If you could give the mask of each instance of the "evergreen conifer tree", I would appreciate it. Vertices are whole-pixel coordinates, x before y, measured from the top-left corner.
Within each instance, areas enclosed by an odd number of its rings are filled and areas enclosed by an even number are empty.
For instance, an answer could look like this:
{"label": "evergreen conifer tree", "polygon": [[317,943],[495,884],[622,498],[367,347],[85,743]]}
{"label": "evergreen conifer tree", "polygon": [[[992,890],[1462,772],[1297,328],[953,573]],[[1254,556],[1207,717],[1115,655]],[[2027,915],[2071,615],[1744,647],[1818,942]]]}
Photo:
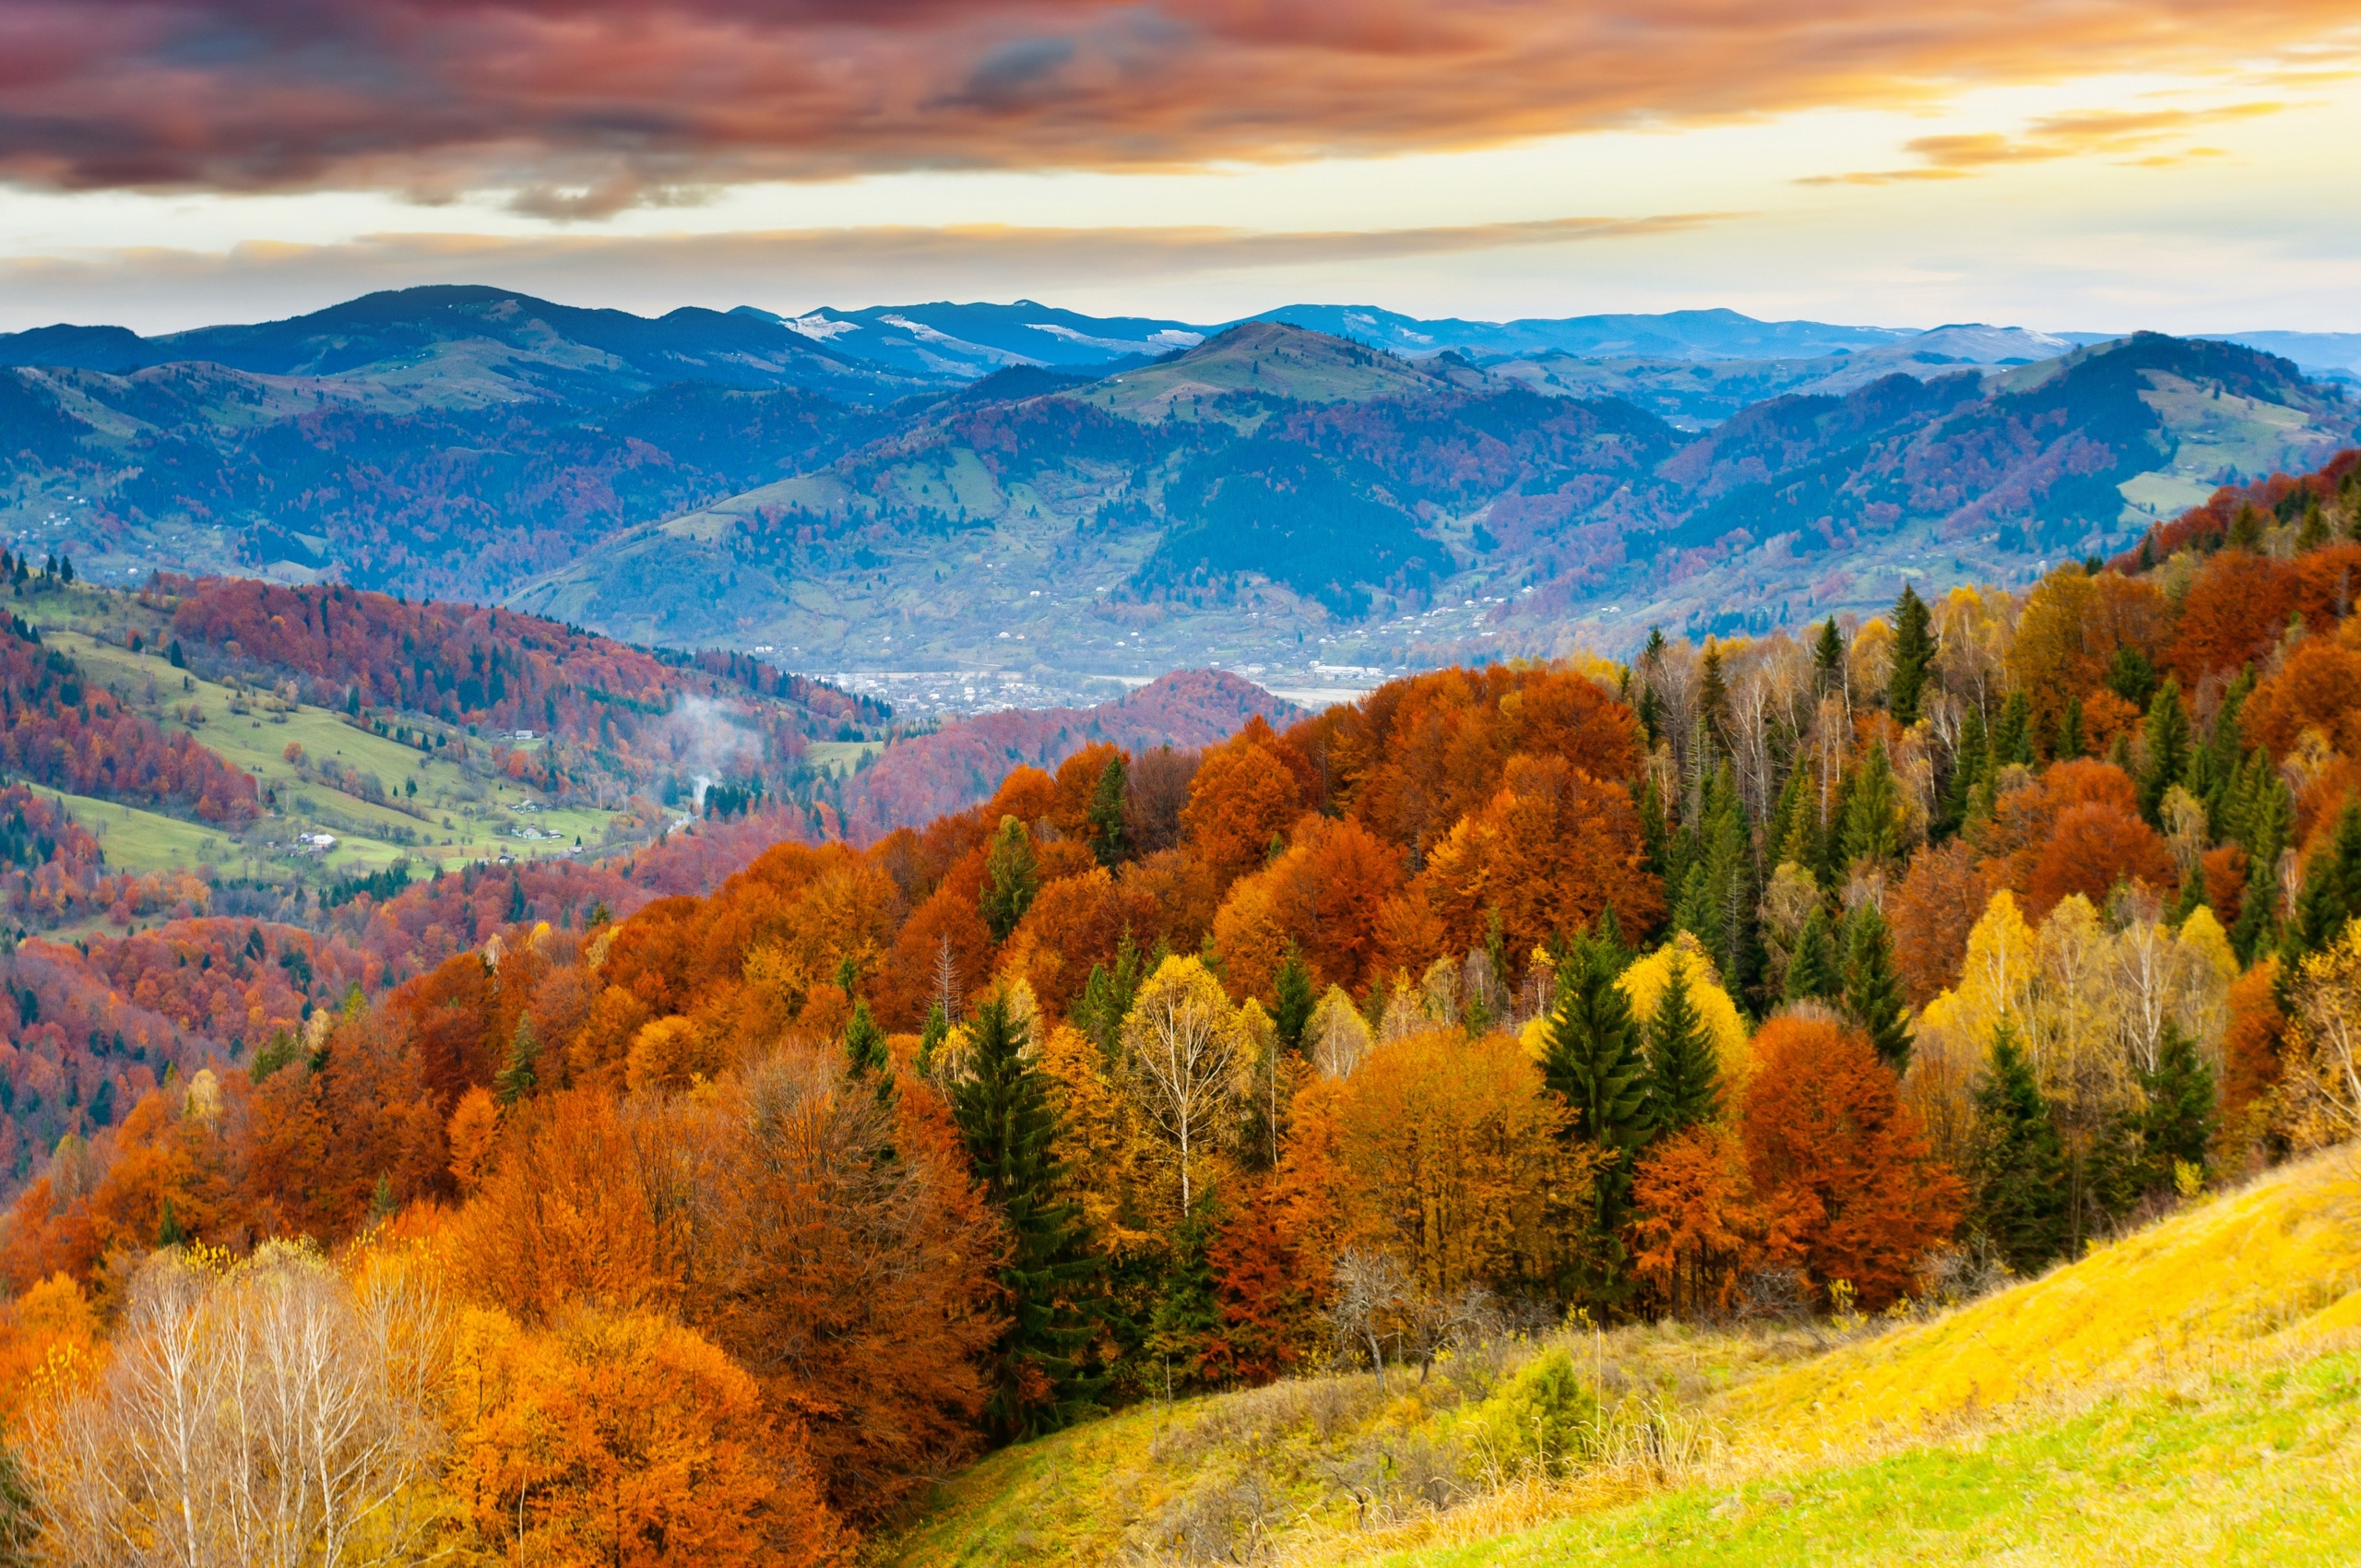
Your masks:
{"label": "evergreen conifer tree", "polygon": [[2141,1141],[2149,1172],[2147,1184],[2153,1189],[2170,1189],[2175,1183],[2175,1165],[2183,1163],[2204,1170],[2217,1119],[2217,1099],[2213,1075],[2192,1038],[2169,1020],[2159,1038],[2155,1068],[2140,1075],[2145,1101],[2141,1119]]}
{"label": "evergreen conifer tree", "polygon": [[1961,830],[1968,822],[1975,787],[1987,770],[1988,754],[1987,731],[1980,706],[1970,703],[1962,723],[1952,774],[1944,796],[1937,837],[1947,837]]}
{"label": "evergreen conifer tree", "polygon": [[1281,1046],[1289,1052],[1299,1052],[1303,1031],[1317,1003],[1311,975],[1296,946],[1291,942],[1275,978],[1275,1003],[1273,1019]]}
{"label": "evergreen conifer tree", "polygon": [[1829,921],[1823,908],[1816,905],[1799,932],[1786,978],[1783,997],[1787,1003],[1810,1000],[1834,1002],[1841,994],[1842,987],[1838,963],[1833,953]]}
{"label": "evergreen conifer tree", "polygon": [[950,1026],[940,1000],[932,1003],[923,1023],[915,1057],[915,1067],[920,1076],[931,1080],[934,1075],[935,1056],[947,1038]]}
{"label": "evergreen conifer tree", "polygon": [[2021,689],[2011,692],[2003,702],[2000,716],[1990,728],[1989,753],[1993,770],[2013,764],[2030,766],[2035,761],[2032,741],[2030,715],[2025,696]]}
{"label": "evergreen conifer tree", "polygon": [[2128,643],[2119,646],[2113,654],[2106,679],[2108,689],[2137,709],[2145,710],[2150,703],[2158,683],[2158,672],[2147,655],[2136,646]]}
{"label": "evergreen conifer tree", "polygon": [[1822,624],[1814,644],[1814,665],[1817,689],[1823,695],[1842,688],[1843,683],[1845,645],[1833,614]]}
{"label": "evergreen conifer tree", "polygon": [[1108,762],[1096,784],[1085,818],[1099,864],[1113,869],[1128,858],[1124,823],[1124,807],[1128,780],[1125,761],[1120,752]]}
{"label": "evergreen conifer tree", "polygon": [[1895,629],[1889,689],[1889,708],[1895,721],[1906,728],[1919,719],[1928,670],[1935,652],[1929,608],[1906,581],[1894,609]]}
{"label": "evergreen conifer tree", "polygon": [[1090,1411],[1104,1381],[1086,1374],[1079,1362],[1094,1328],[1083,1304],[1092,1292],[1098,1266],[1077,1207],[1060,1195],[1063,1170],[1056,1147],[1062,1131],[1050,1080],[1027,1050],[1028,1027],[1013,1015],[1005,996],[993,996],[972,1019],[967,1073],[951,1091],[953,1114],[975,1170],[1006,1223],[1008,1252],[999,1272],[1009,1317],[997,1344],[984,1418],[995,1436],[1010,1441],[1055,1429]]}
{"label": "evergreen conifer tree", "polygon": [[1648,1031],[1650,1121],[1655,1135],[1668,1135],[1715,1115],[1719,1102],[1718,1064],[1711,1038],[1690,991],[1689,958],[1676,951],[1667,981]]}
{"label": "evergreen conifer tree", "polygon": [[1899,1076],[1907,1070],[1912,1043],[1904,989],[1894,963],[1890,932],[1877,905],[1865,901],[1846,920],[1843,995],[1844,1009],[1868,1036],[1880,1059]]}
{"label": "evergreen conifer tree", "polygon": [[2287,972],[2293,974],[2296,958],[2330,946],[2342,933],[2347,921],[2361,911],[2361,802],[2347,801],[2340,814],[2331,840],[2317,850],[2309,861],[2289,934]]}
{"label": "evergreen conifer tree", "polygon": [[1847,867],[1865,860],[1880,864],[1893,860],[1901,850],[1904,821],[1902,795],[1883,743],[1873,743],[1856,773],[1847,802],[1843,829],[1843,856]]}
{"label": "evergreen conifer tree", "polygon": [[1004,816],[987,851],[985,875],[979,898],[980,912],[995,942],[1004,942],[1030,907],[1038,890],[1038,864],[1029,832],[1015,816]]}
{"label": "evergreen conifer tree", "polygon": [[1627,1289],[1622,1231],[1630,1217],[1633,1169],[1651,1132],[1647,1062],[1628,999],[1616,982],[1620,956],[1610,944],[1593,936],[1578,936],[1572,951],[1557,969],[1557,997],[1545,1031],[1542,1065],[1545,1082],[1573,1111],[1568,1135],[1595,1145],[1612,1158],[1596,1176],[1582,1254],[1586,1273],[1582,1287],[1607,1303],[1619,1299]]}
{"label": "evergreen conifer tree", "polygon": [[2144,730],[2148,761],[2139,781],[2139,804],[2142,814],[2153,824],[2160,824],[2161,806],[2165,792],[2182,778],[2190,760],[2191,738],[2189,722],[2177,678],[2167,676],[2158,687],[2149,706]]}
{"label": "evergreen conifer tree", "polygon": [[504,1105],[514,1105],[536,1087],[539,1044],[530,1014],[520,1014],[504,1062],[494,1076],[495,1096]]}
{"label": "evergreen conifer tree", "polygon": [[2053,752],[2054,759],[2059,761],[2074,760],[2082,756],[2085,751],[2082,706],[2079,695],[2071,695],[2060,712]]}
{"label": "evergreen conifer tree", "polygon": [[1975,1225],[2011,1268],[2024,1275],[2043,1267],[2065,1248],[2070,1232],[2069,1194],[2062,1144],[2027,1059],[2017,1045],[2013,1028],[2004,1024],[1995,1037],[1987,1074],[1974,1093],[1975,1126],[1970,1171]]}

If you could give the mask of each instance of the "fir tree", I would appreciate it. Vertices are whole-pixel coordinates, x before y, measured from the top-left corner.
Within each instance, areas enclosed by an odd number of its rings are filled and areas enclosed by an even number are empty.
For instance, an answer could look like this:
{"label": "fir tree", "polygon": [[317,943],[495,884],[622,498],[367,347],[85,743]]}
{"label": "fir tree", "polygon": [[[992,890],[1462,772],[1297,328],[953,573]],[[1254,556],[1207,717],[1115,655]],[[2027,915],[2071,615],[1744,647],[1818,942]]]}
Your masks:
{"label": "fir tree", "polygon": [[1891,934],[1877,905],[1864,901],[1846,920],[1843,1004],[1845,1010],[1866,1033],[1880,1060],[1899,1076],[1907,1070],[1912,1043],[1903,987],[1893,961]]}
{"label": "fir tree", "polygon": [[1128,858],[1124,824],[1124,805],[1127,790],[1127,767],[1120,751],[1101,772],[1086,814],[1086,829],[1100,864],[1112,870]]}
{"label": "fir tree", "polygon": [[176,1214],[172,1198],[167,1195],[163,1201],[160,1213],[157,1246],[167,1249],[182,1246],[187,1241],[188,1237]]}
{"label": "fir tree", "polygon": [[1889,708],[1895,721],[1906,728],[1919,719],[1927,672],[1935,652],[1930,611],[1906,581],[1894,609],[1895,629],[1889,689]]}
{"label": "fir tree", "polygon": [[2165,792],[2182,778],[2190,759],[2190,726],[2177,678],[2167,676],[2157,689],[2149,706],[2144,730],[2148,761],[2139,784],[2139,804],[2142,814],[2153,824],[2161,824],[2161,806]]}
{"label": "fir tree", "polygon": [[1273,1019],[1281,1045],[1289,1052],[1300,1052],[1303,1031],[1317,1002],[1311,973],[1295,945],[1291,942],[1275,978],[1275,1004]]}
{"label": "fir tree", "polygon": [[531,1016],[528,1013],[520,1015],[504,1063],[494,1076],[495,1096],[504,1105],[514,1105],[536,1087],[539,1045]]}
{"label": "fir tree", "polygon": [[1718,1065],[1710,1035],[1691,994],[1688,956],[1675,951],[1667,985],[1648,1030],[1650,1120],[1655,1134],[1668,1135],[1715,1115],[1719,1102]]}
{"label": "fir tree", "polygon": [[1709,641],[1702,657],[1697,702],[1697,722],[1701,732],[1716,750],[1725,750],[1728,731],[1728,687],[1724,672],[1724,656],[1718,645]]}
{"label": "fir tree", "polygon": [[2279,897],[2277,862],[2293,832],[2294,804],[2291,791],[2265,754],[2258,750],[2251,766],[2253,794],[2244,810],[2236,838],[2248,854],[2248,876],[2238,917],[2229,934],[2233,948],[2242,962],[2250,962],[2271,944],[2275,927]]}
{"label": "fir tree", "polygon": [[506,917],[507,922],[513,924],[522,922],[528,916],[528,907],[517,872],[512,867],[511,888]]}
{"label": "fir tree", "polygon": [[1005,942],[1030,906],[1038,890],[1038,864],[1029,832],[1015,816],[1004,816],[989,847],[980,899],[980,912],[995,942]]}
{"label": "fir tree", "polygon": [[1970,1172],[1975,1225],[2011,1268],[2023,1275],[2040,1268],[2063,1251],[2069,1235],[2070,1202],[2062,1145],[2030,1065],[2015,1040],[2013,1028],[2004,1024],[1994,1038],[1989,1066],[1974,1094],[1975,1125]]}
{"label": "fir tree", "polygon": [[1841,993],[1840,977],[1831,938],[1830,922],[1823,908],[1816,904],[1797,935],[1795,950],[1788,966],[1783,993],[1784,1001],[1835,1001]]}
{"label": "fir tree", "polygon": [[1545,1082],[1573,1111],[1568,1135],[1594,1144],[1611,1158],[1594,1181],[1586,1234],[1579,1250],[1585,1271],[1583,1287],[1608,1303],[1626,1291],[1622,1231],[1630,1218],[1633,1168],[1651,1133],[1647,1061],[1627,996],[1616,983],[1619,956],[1608,943],[1580,935],[1558,969],[1556,1003],[1545,1028],[1542,1064]]}
{"label": "fir tree", "polygon": [[1090,1294],[1098,1267],[1077,1207],[1060,1195],[1064,1172],[1055,1146],[1062,1134],[1050,1080],[1026,1049],[1028,1030],[997,994],[979,1008],[971,1024],[967,1074],[951,1090],[953,1115],[978,1176],[1006,1223],[1007,1250],[999,1275],[1009,1319],[993,1350],[994,1369],[984,1417],[994,1436],[1010,1441],[1058,1428],[1090,1411],[1104,1382],[1085,1374],[1079,1360],[1093,1334],[1093,1324],[1079,1303]]}

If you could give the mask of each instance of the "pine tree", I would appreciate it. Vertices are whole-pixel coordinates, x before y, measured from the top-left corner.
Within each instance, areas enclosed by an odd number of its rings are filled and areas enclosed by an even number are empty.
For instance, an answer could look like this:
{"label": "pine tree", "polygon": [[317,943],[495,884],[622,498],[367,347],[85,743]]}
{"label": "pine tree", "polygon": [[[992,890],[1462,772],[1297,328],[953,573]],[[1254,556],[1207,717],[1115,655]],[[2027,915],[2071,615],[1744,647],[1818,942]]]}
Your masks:
{"label": "pine tree", "polygon": [[980,912],[995,942],[1005,942],[1038,892],[1038,864],[1029,832],[1015,816],[1004,816],[989,847],[980,899]]}
{"label": "pine tree", "polygon": [[2176,1182],[2176,1165],[2186,1164],[2203,1171],[2218,1117],[2214,1078],[2195,1040],[2169,1020],[2159,1038],[2155,1068],[2140,1075],[2145,1103],[2141,1118],[2140,1138],[2148,1169],[2147,1185],[2155,1190],[2170,1189]]}
{"label": "pine tree", "polygon": [[1310,971],[1295,945],[1291,942],[1275,978],[1275,1004],[1273,1019],[1282,1047],[1291,1052],[1300,1052],[1302,1031],[1316,1005],[1317,999]]}
{"label": "pine tree", "polygon": [[1668,1135],[1715,1115],[1719,1105],[1718,1064],[1710,1035],[1691,994],[1687,956],[1674,953],[1667,985],[1648,1030],[1650,1121],[1655,1135]]}
{"label": "pine tree", "polygon": [[1027,1026],[1013,1015],[1004,995],[984,1003],[972,1020],[967,1075],[951,1089],[953,1115],[979,1178],[1006,1223],[1007,1251],[999,1273],[1009,1320],[993,1350],[995,1366],[984,1418],[995,1436],[1011,1441],[1052,1430],[1091,1411],[1104,1381],[1086,1374],[1079,1360],[1094,1332],[1083,1301],[1092,1294],[1098,1266],[1077,1207],[1059,1195],[1064,1173],[1055,1146],[1062,1134],[1050,1080],[1028,1051]]}
{"label": "pine tree", "polygon": [[1816,905],[1797,935],[1796,947],[1786,972],[1783,999],[1788,1002],[1837,1000],[1842,989],[1838,967],[1831,941],[1830,922],[1823,908]]}
{"label": "pine tree", "polygon": [[1628,999],[1616,982],[1619,956],[1608,943],[1582,935],[1557,971],[1557,998],[1545,1030],[1542,1066],[1545,1082],[1573,1111],[1567,1134],[1593,1144],[1612,1158],[1594,1180],[1586,1233],[1579,1249],[1585,1272],[1582,1287],[1608,1304],[1625,1293],[1623,1230],[1630,1218],[1633,1169],[1651,1132],[1647,1062]]}
{"label": "pine tree", "polygon": [[2069,1194],[2062,1145],[2030,1065],[2017,1044],[2012,1028],[2004,1024],[1995,1036],[1987,1072],[1974,1093],[1975,1128],[1970,1172],[1975,1225],[2011,1268],[2023,1275],[2040,1268],[2064,1250],[2069,1234]]}
{"label": "pine tree", "polygon": [[2139,804],[2142,814],[2153,824],[2161,824],[2161,806],[2165,792],[2182,778],[2190,759],[2190,726],[2177,678],[2167,676],[2158,688],[2149,706],[2144,731],[2148,760],[2139,784]]}
{"label": "pine tree", "polygon": [[1112,870],[1128,859],[1124,825],[1124,805],[1127,790],[1127,768],[1121,753],[1111,757],[1098,778],[1086,814],[1086,827],[1100,864]]}
{"label": "pine tree", "polygon": [[1906,581],[1895,606],[1895,630],[1889,690],[1889,708],[1895,721],[1906,728],[1919,719],[1927,672],[1935,652],[1929,609]]}
{"label": "pine tree", "polygon": [[1875,904],[1865,902],[1847,918],[1843,996],[1844,1009],[1866,1033],[1880,1060],[1898,1075],[1907,1071],[1912,1043],[1903,986],[1894,963],[1891,936],[1881,913]]}
{"label": "pine tree", "polygon": [[522,1014],[519,1018],[504,1063],[494,1076],[495,1096],[504,1105],[513,1105],[534,1089],[537,1083],[538,1041],[530,1014]]}

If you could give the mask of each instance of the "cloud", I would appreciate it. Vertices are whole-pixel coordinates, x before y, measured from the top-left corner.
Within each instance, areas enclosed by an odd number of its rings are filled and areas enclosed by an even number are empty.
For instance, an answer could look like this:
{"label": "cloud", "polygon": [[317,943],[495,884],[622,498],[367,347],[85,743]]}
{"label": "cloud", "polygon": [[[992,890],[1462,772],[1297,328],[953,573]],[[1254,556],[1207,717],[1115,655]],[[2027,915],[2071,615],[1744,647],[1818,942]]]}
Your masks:
{"label": "cloud", "polygon": [[1211,226],[1062,228],[986,225],[856,227],[624,237],[564,232],[521,237],[400,232],[326,244],[247,243],[217,253],[160,246],[0,259],[0,294],[16,327],[119,309],[127,301],[202,294],[213,310],[279,316],[373,291],[434,282],[482,282],[658,311],[691,302],[717,305],[778,299],[783,281],[814,303],[822,295],[872,302],[899,294],[1038,292],[1053,289],[1628,240],[1690,232],[1748,215],[1701,212],[1361,231],[1263,232]]}
{"label": "cloud", "polygon": [[1795,182],[1803,185],[1878,184],[1964,177],[1997,167],[2088,156],[2129,156],[2137,167],[2162,167],[2227,155],[2216,148],[2159,148],[2159,145],[2180,140],[2200,126],[2257,118],[2280,113],[2289,106],[2279,101],[2250,101],[2197,109],[2075,112],[2035,118],[2020,136],[1990,132],[1934,135],[1911,139],[1904,148],[1925,161],[1918,167],[1805,177]]}
{"label": "cloud", "polygon": [[2266,69],[2278,51],[2319,47],[2351,32],[2350,0],[2106,0],[2031,8],[1969,0],[1774,0],[1737,7],[1707,0],[0,0],[0,178],[60,188],[382,189],[435,201],[463,190],[524,189],[526,208],[552,218],[590,217],[742,181],[952,168],[1164,168],[1467,147],[1610,126],[1660,126],[1828,105],[1921,104],[1964,87],[2102,71]]}

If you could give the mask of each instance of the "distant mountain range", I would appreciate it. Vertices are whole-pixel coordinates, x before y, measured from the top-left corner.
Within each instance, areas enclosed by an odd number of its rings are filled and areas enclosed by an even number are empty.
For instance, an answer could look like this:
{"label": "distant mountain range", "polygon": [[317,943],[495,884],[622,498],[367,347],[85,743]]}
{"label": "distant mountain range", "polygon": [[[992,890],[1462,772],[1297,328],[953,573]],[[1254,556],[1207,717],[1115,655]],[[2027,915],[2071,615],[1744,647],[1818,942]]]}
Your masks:
{"label": "distant mountain range", "polygon": [[478,287],[376,294],[291,321],[141,338],[115,327],[51,327],[1,339],[0,533],[36,556],[63,548],[101,580],[136,581],[155,566],[351,582],[526,607],[639,641],[739,647],[918,707],[984,706],[1017,672],[1035,700],[1103,698],[1121,682],[1215,661],[1308,694],[1432,659],[1632,643],[1651,623],[1727,631],[1889,602],[1902,581],[2019,580],[2062,554],[2104,551],[2229,479],[2308,467],[2355,434],[2356,406],[2304,364],[2361,346],[2329,335],[2286,335],[2306,362],[2222,340],[2058,335],[1964,324],[1918,332],[1759,321],[1719,311],[1500,324],[1427,322],[1357,307],[1292,306],[1230,326],[1086,316],[1038,305],[924,305],[801,316],[682,309],[653,320]]}

